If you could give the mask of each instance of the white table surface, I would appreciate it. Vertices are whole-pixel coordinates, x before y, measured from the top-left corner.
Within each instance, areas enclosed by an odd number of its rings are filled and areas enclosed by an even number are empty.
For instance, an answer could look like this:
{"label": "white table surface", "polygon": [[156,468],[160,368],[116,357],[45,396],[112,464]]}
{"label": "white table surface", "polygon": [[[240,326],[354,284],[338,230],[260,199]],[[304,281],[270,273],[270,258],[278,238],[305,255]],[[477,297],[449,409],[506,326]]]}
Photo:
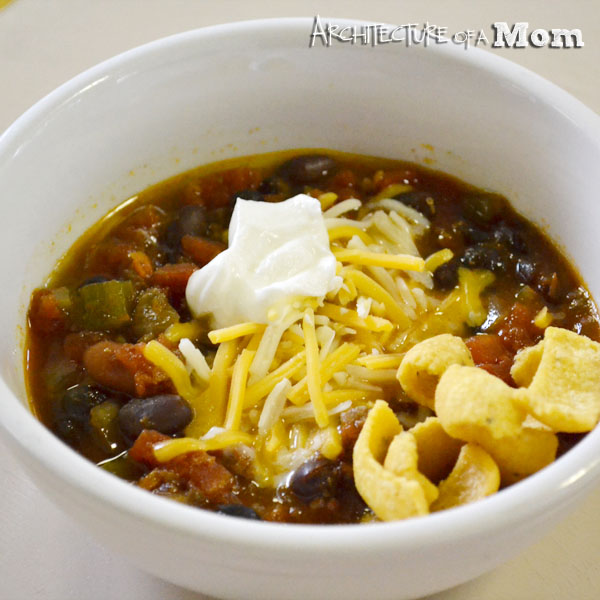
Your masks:
{"label": "white table surface", "polygon": [[[328,1],[218,0],[210,3],[203,0],[14,0],[0,12],[0,132],[37,100],[69,78],[100,61],[142,43],[177,32],[211,24],[262,17],[332,15],[400,24],[429,22],[448,27],[449,32],[484,29],[489,36],[491,22],[529,21],[531,28],[581,28],[586,47],[577,50],[523,49],[492,50],[533,70],[571,92],[594,110],[600,113],[600,4],[595,0],[573,0],[566,2],[508,0],[503,2],[436,0],[432,1],[364,0]],[[105,600],[115,598],[142,598],[146,600],[203,600],[201,596],[153,578],[114,557],[41,495],[0,441],[0,600]],[[428,598],[432,600],[592,600],[600,597],[600,489],[595,490],[571,516],[559,524],[545,538],[512,561],[470,583]]]}

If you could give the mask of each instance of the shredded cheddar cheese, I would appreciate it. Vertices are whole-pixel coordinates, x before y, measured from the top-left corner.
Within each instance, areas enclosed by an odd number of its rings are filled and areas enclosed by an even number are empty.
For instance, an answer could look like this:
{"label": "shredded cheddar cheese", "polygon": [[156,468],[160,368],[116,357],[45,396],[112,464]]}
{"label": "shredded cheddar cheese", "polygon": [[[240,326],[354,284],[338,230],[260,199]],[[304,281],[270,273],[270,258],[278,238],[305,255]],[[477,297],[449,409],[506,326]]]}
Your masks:
{"label": "shredded cheddar cheese", "polygon": [[171,351],[156,340],[152,340],[146,344],[143,350],[144,357],[151,362],[165,371],[172,381],[179,395],[189,402],[193,401],[195,395],[187,369],[181,360]]}
{"label": "shredded cheddar cheese", "polygon": [[326,211],[329,208],[334,205],[338,198],[337,194],[332,192],[328,192],[320,195],[318,199],[321,205],[322,211]]}
{"label": "shredded cheddar cheese", "polygon": [[247,391],[245,399],[245,404],[246,408],[252,407],[257,405],[259,401],[272,391],[272,390],[279,382],[285,378],[292,378],[302,367],[305,362],[305,352],[302,351],[271,372],[255,384],[250,386]]}
{"label": "shredded cheddar cheese", "polygon": [[222,343],[219,347],[215,356],[211,373],[209,380],[209,385],[207,394],[211,401],[220,415],[224,417],[227,398],[227,389],[229,382],[229,375],[228,370],[235,358],[237,351],[237,343],[234,339],[230,341]]}
{"label": "shredded cheddar cheese", "polygon": [[430,255],[425,261],[425,269],[432,273],[438,268],[452,259],[454,255],[451,249],[445,248]]}
{"label": "shredded cheddar cheese", "polygon": [[356,311],[333,304],[325,302],[322,307],[318,311],[333,320],[353,328],[365,329],[379,332],[393,329],[393,325],[389,320],[378,317],[370,316],[365,317],[364,319],[360,317]]}
{"label": "shredded cheddar cheese", "polygon": [[386,268],[420,272],[425,270],[425,262],[421,257],[404,254],[392,254],[364,251],[357,249],[334,249],[333,253],[339,261],[362,265],[381,266]]}
{"label": "shredded cheddar cheese", "polygon": [[400,364],[404,355],[402,354],[397,354],[389,353],[391,354],[373,355],[360,356],[356,361],[356,363],[369,369],[386,369],[397,368]]}
{"label": "shredded cheddar cheese", "polygon": [[318,426],[322,428],[328,426],[329,420],[322,393],[320,369],[319,351],[314,324],[314,312],[310,309],[306,310],[303,320],[303,329],[305,341],[307,372],[307,383],[308,391],[313,407],[316,422]]}
{"label": "shredded cheddar cheese", "polygon": [[[356,359],[360,352],[360,347],[353,344],[345,343],[328,356],[320,365],[319,378],[321,383],[327,383],[336,372],[344,369],[349,364]],[[293,403],[297,405],[303,404],[309,399],[308,384],[308,375],[295,385],[288,394],[288,399]]]}
{"label": "shredded cheddar cheese", "polygon": [[204,330],[202,324],[196,320],[185,323],[174,323],[167,328],[163,334],[168,341],[175,344],[185,337],[191,340],[194,340],[200,337]]}
{"label": "shredded cheddar cheese", "polygon": [[224,425],[225,429],[234,430],[239,429],[244,402],[248,372],[251,362],[254,356],[254,352],[244,349],[236,361],[233,371],[227,411]]}
{"label": "shredded cheddar cheese", "polygon": [[[268,323],[244,322],[208,332],[208,339],[217,346],[213,361],[194,345],[205,331],[198,321],[170,326],[165,333],[167,341],[178,344],[185,364],[171,351],[154,341],[146,345],[145,356],[170,376],[178,392],[191,403],[195,416],[185,432],[187,437],[156,444],[153,448],[158,461],[165,462],[184,453],[200,450],[210,451],[241,444],[250,448],[254,482],[260,486],[276,486],[285,481],[291,472],[317,453],[334,461],[343,450],[340,424],[344,414],[351,409],[369,410],[381,398],[401,396],[397,372],[407,352],[415,343],[440,333],[458,333],[480,322],[485,311],[481,295],[494,278],[490,272],[460,270],[459,285],[449,293],[433,292],[432,272],[453,258],[451,250],[443,249],[424,259],[420,256],[414,240],[431,226],[425,216],[392,197],[410,190],[410,186],[392,183],[366,205],[353,198],[339,202],[336,194],[328,193],[319,196],[331,249],[337,261],[336,272],[340,282],[322,301],[300,298],[286,306],[273,306],[267,312]],[[542,311],[536,318],[541,325],[552,316]],[[455,323],[461,331],[447,331],[448,323]],[[347,218],[358,211],[362,218]]]}
{"label": "shredded cheddar cheese", "polygon": [[405,313],[400,307],[393,297],[380,285],[363,272],[356,270],[350,270],[347,275],[347,279],[351,280],[359,291],[372,299],[382,303],[390,317],[393,321],[400,325],[408,325],[408,319]]}
{"label": "shredded cheddar cheese", "polygon": [[208,333],[208,337],[213,344],[216,344],[228,341],[248,335],[264,331],[266,325],[259,323],[253,323],[249,322],[240,324],[225,328],[214,330]]}
{"label": "shredded cheddar cheese", "polygon": [[208,451],[221,449],[236,444],[241,444],[252,445],[253,441],[253,436],[237,431],[225,431],[208,439],[185,438],[181,438],[169,440],[155,444],[153,448],[156,459],[160,462],[167,462],[180,455],[190,452],[201,450]]}
{"label": "shredded cheddar cheese", "polygon": [[541,329],[545,329],[552,323],[553,319],[553,315],[549,312],[547,307],[545,305],[536,315],[533,322],[535,326]]}
{"label": "shredded cheddar cheese", "polygon": [[363,242],[366,244],[373,244],[375,243],[373,239],[369,234],[357,227],[349,225],[343,225],[330,229],[328,232],[330,243],[340,239],[349,239],[356,236]]}

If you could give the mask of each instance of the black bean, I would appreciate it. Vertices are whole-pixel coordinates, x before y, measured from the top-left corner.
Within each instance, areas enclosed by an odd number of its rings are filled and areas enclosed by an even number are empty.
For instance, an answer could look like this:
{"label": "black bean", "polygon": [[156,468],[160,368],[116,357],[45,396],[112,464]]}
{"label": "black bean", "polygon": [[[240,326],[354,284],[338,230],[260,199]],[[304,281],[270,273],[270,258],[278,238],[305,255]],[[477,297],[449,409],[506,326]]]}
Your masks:
{"label": "black bean", "polygon": [[261,520],[258,514],[252,509],[243,505],[239,504],[230,504],[228,505],[219,505],[216,511],[217,513],[242,518],[253,520]]}
{"label": "black bean", "polygon": [[282,164],[277,170],[277,174],[296,184],[306,184],[315,183],[330,174],[334,169],[337,163],[331,157],[324,155],[302,155],[294,158]]}
{"label": "black bean", "polygon": [[264,195],[273,195],[281,193],[283,191],[283,187],[281,180],[275,177],[270,177],[263,180],[258,186],[257,191]]}
{"label": "black bean", "polygon": [[300,500],[307,503],[317,498],[324,497],[328,497],[333,494],[337,481],[335,463],[326,459],[319,457],[307,461],[295,470],[290,479],[289,487]]}
{"label": "black bean", "polygon": [[393,198],[408,206],[415,209],[428,218],[432,218],[435,213],[435,201],[433,196],[430,192],[424,191],[412,191],[397,195]]}
{"label": "black bean", "polygon": [[199,236],[204,236],[207,232],[207,211],[205,207],[198,205],[187,205],[181,208],[175,220],[170,223],[167,228],[164,235],[164,241],[167,247],[167,253],[172,263],[176,258],[180,251],[181,238],[186,235]]}
{"label": "black bean", "polygon": [[471,269],[485,269],[497,272],[502,272],[506,270],[506,261],[498,249],[492,246],[481,244],[467,248],[461,260],[463,265]]}
{"label": "black bean", "polygon": [[99,276],[94,276],[89,278],[85,280],[80,284],[78,289],[80,289],[85,286],[97,283],[103,283],[109,281],[109,278],[106,277],[101,275],[97,275]]}
{"label": "black bean", "polygon": [[527,244],[521,233],[516,229],[505,224],[500,224],[493,232],[493,237],[496,242],[501,245],[516,253],[523,254],[527,252]]}
{"label": "black bean", "polygon": [[120,409],[118,419],[120,429],[125,436],[134,440],[144,429],[152,429],[168,435],[179,434],[189,423],[193,416],[192,410],[186,401],[176,394],[165,394],[141,399],[137,398],[131,400]]}
{"label": "black bean", "polygon": [[458,267],[461,265],[457,259],[453,259],[437,268],[433,275],[434,282],[437,289],[446,290],[454,289],[458,282]]}
{"label": "black bean", "polygon": [[465,216],[476,223],[482,225],[486,225],[491,223],[498,219],[506,205],[506,201],[503,197],[496,194],[488,193],[471,194],[465,197],[463,203],[463,208]]}
{"label": "black bean", "polygon": [[230,201],[230,205],[234,206],[237,199],[240,198],[246,200],[258,201],[260,202],[265,200],[264,195],[260,192],[256,190],[248,189],[247,190],[243,190],[232,195]]}
{"label": "black bean", "polygon": [[554,304],[560,303],[564,299],[565,291],[562,280],[557,273],[548,269],[552,265],[538,264],[531,259],[525,258],[519,258],[516,264],[515,271],[518,279],[531,287],[547,301]]}
{"label": "black bean", "polygon": [[488,241],[490,239],[490,235],[489,231],[487,231],[476,225],[474,223],[461,221],[459,225],[460,230],[462,231],[465,239],[469,244],[475,244]]}
{"label": "black bean", "polygon": [[527,284],[532,284],[536,277],[536,266],[531,259],[523,258],[519,258],[516,264],[515,272],[518,279]]}
{"label": "black bean", "polygon": [[60,401],[56,403],[53,417],[55,430],[64,441],[73,444],[79,442],[84,435],[90,431],[90,410],[95,406],[109,399],[108,395],[97,388],[87,385],[75,385],[65,391]]}
{"label": "black bean", "polygon": [[583,439],[587,434],[585,433],[561,433],[557,433],[558,441],[557,457],[559,457],[571,449]]}

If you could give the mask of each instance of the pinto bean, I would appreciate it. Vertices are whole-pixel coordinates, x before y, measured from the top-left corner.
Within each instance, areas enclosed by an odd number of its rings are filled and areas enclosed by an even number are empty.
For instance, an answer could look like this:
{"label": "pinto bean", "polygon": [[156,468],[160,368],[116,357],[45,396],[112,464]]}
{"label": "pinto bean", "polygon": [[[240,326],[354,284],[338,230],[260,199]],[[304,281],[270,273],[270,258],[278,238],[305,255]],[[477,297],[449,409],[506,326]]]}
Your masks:
{"label": "pinto bean", "polygon": [[162,392],[168,392],[172,390],[172,384],[165,373],[147,360],[142,354],[143,344],[123,344],[111,341],[102,341],[91,346],[84,352],[83,359],[84,367],[92,378],[104,387],[133,396],[143,397]]}

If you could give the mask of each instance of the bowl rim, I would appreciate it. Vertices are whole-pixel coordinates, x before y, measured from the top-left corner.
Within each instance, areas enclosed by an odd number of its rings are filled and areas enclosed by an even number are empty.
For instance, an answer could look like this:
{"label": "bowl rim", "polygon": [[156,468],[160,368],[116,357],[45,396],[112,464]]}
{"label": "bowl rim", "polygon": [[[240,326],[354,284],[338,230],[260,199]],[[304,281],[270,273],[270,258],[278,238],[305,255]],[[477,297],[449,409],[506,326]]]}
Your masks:
{"label": "bowl rim", "polygon": [[[593,430],[576,446],[545,469],[498,493],[476,503],[417,518],[394,522],[353,525],[297,525],[251,521],[238,519],[187,506],[147,493],[104,471],[75,452],[45,428],[2,380],[0,386],[1,397],[12,396],[8,402],[0,402],[0,430],[4,431],[10,442],[54,476],[66,482],[84,496],[97,498],[107,509],[115,509],[131,517],[178,532],[186,536],[269,552],[275,547],[297,555],[308,556],[323,548],[345,554],[359,547],[362,552],[379,552],[392,548],[396,551],[456,542],[461,539],[496,531],[546,511],[552,511],[575,496],[582,496],[600,477],[600,427]],[[16,153],[26,136],[48,114],[91,85],[107,77],[117,69],[155,52],[163,53],[174,47],[191,42],[197,44],[234,35],[260,33],[264,36],[288,33],[310,32],[311,17],[294,17],[250,20],[211,26],[180,33],[153,41],[110,58],[74,77],[37,102],[0,135],[0,161]],[[570,119],[583,135],[600,141],[600,117],[570,94],[528,69],[478,48],[465,49],[449,44],[429,46],[426,51],[441,53],[449,59],[484,71],[520,88],[542,103],[550,106]],[[328,21],[346,25],[369,25],[373,22],[363,20],[323,18]],[[422,47],[414,45],[415,51],[425,51]]]}

